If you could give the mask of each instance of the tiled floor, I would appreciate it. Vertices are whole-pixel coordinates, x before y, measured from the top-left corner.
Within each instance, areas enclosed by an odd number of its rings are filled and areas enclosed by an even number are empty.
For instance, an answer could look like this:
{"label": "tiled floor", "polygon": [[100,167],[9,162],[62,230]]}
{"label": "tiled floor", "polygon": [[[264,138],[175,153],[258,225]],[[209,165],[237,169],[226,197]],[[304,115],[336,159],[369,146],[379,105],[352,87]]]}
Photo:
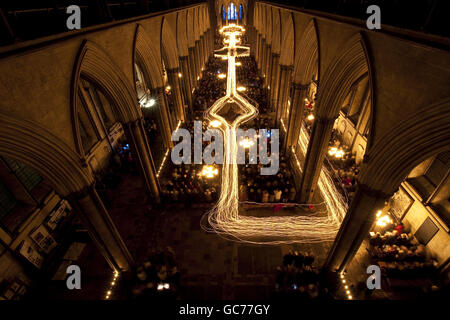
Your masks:
{"label": "tiled floor", "polygon": [[119,189],[110,213],[135,260],[139,263],[146,259],[153,250],[160,250],[168,246],[174,248],[181,274],[182,298],[211,300],[218,299],[263,299],[270,298],[274,288],[275,268],[282,263],[282,256],[290,250],[308,251],[316,256],[315,264],[319,267],[323,262],[332,243],[274,246],[257,246],[234,242],[223,239],[215,233],[207,233],[200,228],[200,220],[203,214],[207,212],[210,205],[206,204],[197,204],[188,209],[181,204],[158,208],[150,208],[145,205],[145,198],[139,177],[126,176]]}

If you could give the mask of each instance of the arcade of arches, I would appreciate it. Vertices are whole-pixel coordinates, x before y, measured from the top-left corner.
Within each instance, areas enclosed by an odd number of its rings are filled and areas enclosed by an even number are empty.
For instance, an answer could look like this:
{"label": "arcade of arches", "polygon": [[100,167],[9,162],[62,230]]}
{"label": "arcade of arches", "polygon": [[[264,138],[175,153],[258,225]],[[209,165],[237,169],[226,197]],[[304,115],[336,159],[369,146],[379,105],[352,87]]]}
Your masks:
{"label": "arcade of arches", "polygon": [[[286,294],[311,299],[329,296],[335,299],[405,299],[448,290],[450,251],[450,40],[392,27],[370,32],[362,21],[252,0],[212,0],[187,6],[0,47],[0,299],[42,298],[53,299],[123,299],[152,297],[166,290],[178,298],[218,299],[269,298]],[[242,128],[269,129],[279,131],[279,170],[276,176],[260,176],[258,164],[238,165],[239,218],[225,225],[208,217],[226,184],[221,164],[175,164],[171,162],[172,132],[180,127],[196,133],[216,125],[205,118],[206,111],[226,93],[227,77],[235,77],[240,97],[260,111]],[[232,23],[246,28],[238,37],[242,52],[249,48],[249,56],[223,49],[230,34],[222,30]],[[65,290],[66,267],[74,263],[82,267],[84,290]],[[366,291],[367,265],[379,264],[383,275],[382,290]],[[223,118],[236,117],[239,105],[231,104]],[[236,59],[235,69],[228,69],[228,61]],[[194,120],[202,121],[200,127],[194,127]]]}

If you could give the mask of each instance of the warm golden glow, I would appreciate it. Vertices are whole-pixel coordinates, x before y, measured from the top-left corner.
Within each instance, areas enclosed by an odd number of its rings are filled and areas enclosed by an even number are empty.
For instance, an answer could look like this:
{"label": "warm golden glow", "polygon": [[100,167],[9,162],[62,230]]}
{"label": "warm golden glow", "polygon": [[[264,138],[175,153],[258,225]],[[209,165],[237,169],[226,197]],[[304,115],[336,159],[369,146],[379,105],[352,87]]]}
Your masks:
{"label": "warm golden glow", "polygon": [[242,140],[241,140],[239,144],[241,146],[247,149],[248,148],[249,148],[254,145],[254,142],[252,141],[247,138],[246,138]]}
{"label": "warm golden glow", "polygon": [[222,73],[218,75],[219,80],[220,79],[222,79],[226,78],[226,75]]}
{"label": "warm golden glow", "polygon": [[209,125],[214,128],[216,128],[220,127],[221,123],[221,122],[217,120],[214,120],[210,122]]}
{"label": "warm golden glow", "polygon": [[376,215],[377,218],[376,225],[380,227],[384,227],[388,225],[393,223],[393,221],[391,217],[388,214],[382,215],[382,211],[380,210],[379,210]]}
{"label": "warm golden glow", "polygon": [[240,87],[237,87],[237,91],[242,92],[246,91],[246,87],[242,86],[238,86]]}
{"label": "warm golden glow", "polygon": [[309,114],[307,117],[307,120],[312,121],[315,119],[314,115],[313,114]]}
{"label": "warm golden glow", "polygon": [[328,153],[330,156],[334,156],[336,158],[341,158],[343,157],[345,153],[344,150],[340,149],[336,147],[331,147],[328,152]]}
{"label": "warm golden glow", "polygon": [[[256,244],[312,243],[334,240],[347,209],[347,205],[340,195],[335,186],[330,174],[323,168],[320,175],[318,185],[325,202],[313,205],[317,210],[309,215],[258,217],[239,215],[239,189],[238,168],[236,162],[238,146],[236,139],[236,131],[239,126],[257,116],[258,111],[254,106],[238,93],[236,85],[236,66],[237,48],[241,49],[244,53],[238,56],[249,56],[248,47],[236,46],[239,42],[238,38],[244,30],[242,27],[231,24],[220,29],[220,33],[226,37],[227,46],[219,51],[227,50],[227,55],[215,54],[216,57],[223,57],[228,60],[227,85],[226,95],[218,99],[204,114],[209,121],[216,120],[221,123],[220,129],[223,135],[224,149],[222,172],[221,193],[218,201],[214,208],[205,215],[206,220],[202,220],[202,227],[207,231],[215,232],[227,239]],[[223,106],[232,102],[239,106],[243,112],[231,123],[218,114]],[[308,142],[306,130],[302,128],[299,140],[300,151],[305,155]],[[300,163],[292,148],[299,170],[302,171]]]}
{"label": "warm golden glow", "polygon": [[202,170],[201,175],[207,177],[207,178],[211,178],[215,177],[218,173],[218,169],[211,165],[205,165]]}

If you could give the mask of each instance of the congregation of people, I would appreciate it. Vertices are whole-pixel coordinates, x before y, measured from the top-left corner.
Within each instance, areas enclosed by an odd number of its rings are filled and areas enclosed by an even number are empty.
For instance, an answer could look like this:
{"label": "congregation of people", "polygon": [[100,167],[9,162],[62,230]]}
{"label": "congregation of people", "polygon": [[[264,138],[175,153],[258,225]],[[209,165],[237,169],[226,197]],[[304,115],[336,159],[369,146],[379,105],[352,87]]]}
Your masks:
{"label": "congregation of people", "polygon": [[131,281],[130,280],[128,290],[130,298],[138,300],[152,298],[163,298],[174,299],[179,295],[180,279],[180,273],[178,269],[174,250],[170,247],[166,247],[164,250],[151,254],[149,258],[135,268]]}
{"label": "congregation of people", "polygon": [[282,265],[276,268],[276,281],[275,285],[277,297],[282,298],[293,298],[303,300],[312,300],[324,298],[328,295],[328,289],[324,286],[322,284],[320,273],[313,265],[315,258],[314,256],[308,253],[302,253],[297,251],[293,251],[284,255]]}

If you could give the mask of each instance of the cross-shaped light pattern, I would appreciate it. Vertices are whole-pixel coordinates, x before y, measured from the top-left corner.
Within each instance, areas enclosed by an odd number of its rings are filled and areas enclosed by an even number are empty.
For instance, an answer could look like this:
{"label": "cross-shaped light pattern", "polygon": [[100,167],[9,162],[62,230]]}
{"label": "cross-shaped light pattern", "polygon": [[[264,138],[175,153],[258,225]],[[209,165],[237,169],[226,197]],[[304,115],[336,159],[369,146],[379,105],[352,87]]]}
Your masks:
{"label": "cross-shaped light pattern", "polygon": [[[319,208],[315,213],[299,216],[284,216],[258,217],[239,215],[239,193],[238,168],[236,163],[238,146],[236,136],[237,127],[257,116],[258,110],[242,96],[237,92],[236,81],[236,57],[249,55],[249,48],[237,45],[241,42],[239,37],[245,30],[242,26],[231,24],[224,27],[219,32],[225,36],[224,42],[226,46],[217,52],[227,52],[226,56],[218,53],[214,55],[228,61],[227,82],[226,95],[218,99],[205,113],[205,118],[216,123],[220,123],[219,129],[223,133],[224,149],[220,198],[214,208],[203,217],[208,219],[202,219],[202,227],[207,231],[214,232],[230,240],[259,244],[280,244],[305,242],[309,243],[326,241],[330,241],[334,239],[347,209],[347,205],[336,189],[329,174],[322,169],[319,181],[319,187],[325,202],[315,206]],[[231,103],[235,104],[244,111],[230,123],[226,119],[219,115],[220,109]],[[305,155],[308,139],[303,129],[299,141],[302,151]],[[243,142],[244,148],[247,143]]]}

